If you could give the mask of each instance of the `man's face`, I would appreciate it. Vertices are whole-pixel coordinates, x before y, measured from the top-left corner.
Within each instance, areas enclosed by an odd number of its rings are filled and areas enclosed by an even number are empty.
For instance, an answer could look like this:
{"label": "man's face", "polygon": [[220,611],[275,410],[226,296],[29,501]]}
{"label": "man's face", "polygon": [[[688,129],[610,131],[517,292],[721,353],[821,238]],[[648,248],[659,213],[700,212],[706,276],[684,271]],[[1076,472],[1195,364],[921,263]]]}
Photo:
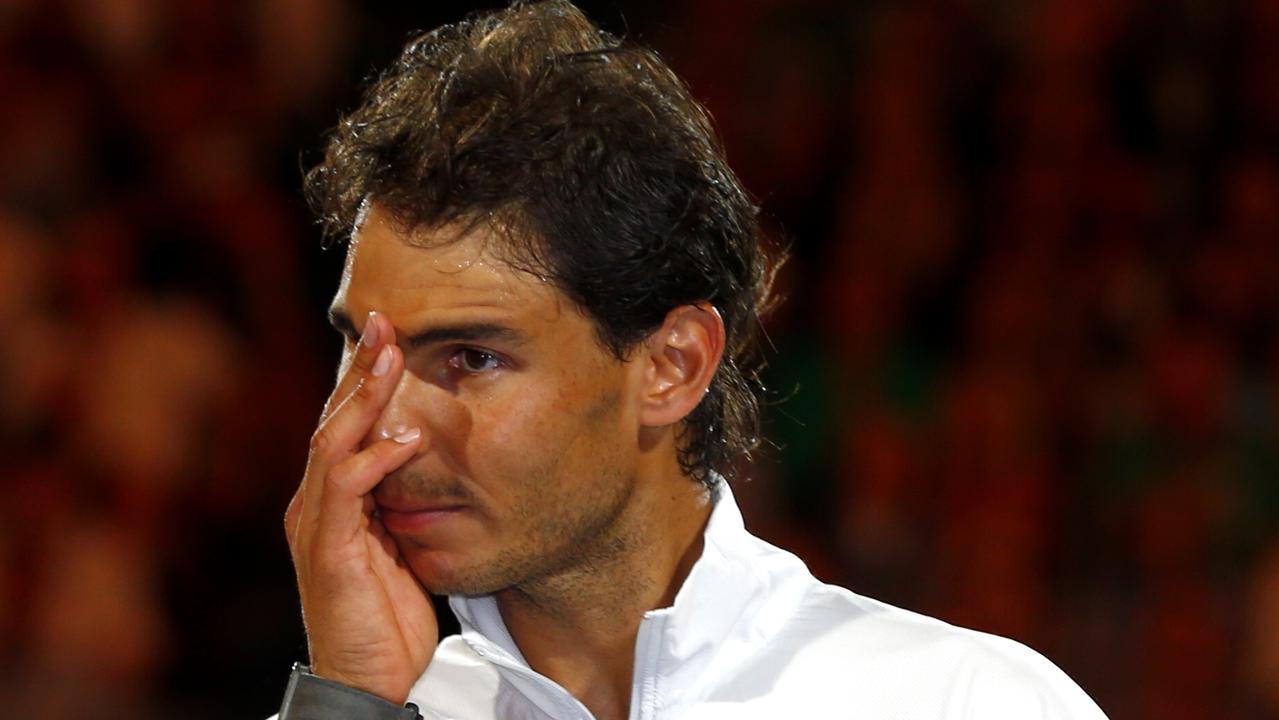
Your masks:
{"label": "man's face", "polygon": [[374,204],[353,236],[342,281],[332,306],[335,323],[348,337],[341,365],[348,367],[358,335],[370,310],[383,315],[396,329],[396,340],[405,355],[405,371],[392,399],[364,443],[372,443],[408,428],[420,427],[425,437],[417,456],[389,476],[372,492],[383,521],[417,577],[433,592],[477,594],[491,592],[583,564],[613,540],[631,494],[639,451],[637,386],[644,379],[638,362],[620,362],[597,342],[592,324],[555,287],[512,269],[495,257],[500,241],[482,228],[460,238],[419,229],[410,238]]}

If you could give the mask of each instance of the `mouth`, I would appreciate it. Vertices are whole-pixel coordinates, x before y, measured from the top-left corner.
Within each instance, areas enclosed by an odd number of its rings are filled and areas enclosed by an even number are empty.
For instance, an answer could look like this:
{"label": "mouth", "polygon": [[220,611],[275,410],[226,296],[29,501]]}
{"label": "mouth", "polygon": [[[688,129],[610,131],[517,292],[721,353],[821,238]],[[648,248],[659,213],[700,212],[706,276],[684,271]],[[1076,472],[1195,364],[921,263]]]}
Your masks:
{"label": "mouth", "polygon": [[459,504],[436,504],[420,506],[393,506],[378,504],[376,513],[387,530],[393,533],[407,534],[423,530],[460,516],[468,510],[467,506]]}

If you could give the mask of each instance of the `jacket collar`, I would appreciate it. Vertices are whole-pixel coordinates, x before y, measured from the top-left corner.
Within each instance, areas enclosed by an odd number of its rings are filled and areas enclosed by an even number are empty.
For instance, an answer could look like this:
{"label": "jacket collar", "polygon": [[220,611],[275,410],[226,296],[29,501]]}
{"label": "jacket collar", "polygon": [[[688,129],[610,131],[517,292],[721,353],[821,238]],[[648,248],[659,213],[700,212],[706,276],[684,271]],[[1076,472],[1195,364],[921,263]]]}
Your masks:
{"label": "jacket collar", "polygon": [[[746,532],[742,517],[727,482],[719,480],[711,497],[714,504],[704,535],[703,551],[669,607],[646,611],[637,636],[633,705],[660,703],[694,689],[720,673],[744,644],[749,645],[775,630],[763,615],[772,615],[779,620],[778,613],[762,613],[763,605],[776,596],[772,591],[782,577],[777,570],[795,571],[796,567],[776,567],[776,557],[763,549],[774,550]],[[506,627],[493,596],[454,596],[448,600],[460,622],[462,639],[535,701],[533,695],[549,681],[530,669]]]}

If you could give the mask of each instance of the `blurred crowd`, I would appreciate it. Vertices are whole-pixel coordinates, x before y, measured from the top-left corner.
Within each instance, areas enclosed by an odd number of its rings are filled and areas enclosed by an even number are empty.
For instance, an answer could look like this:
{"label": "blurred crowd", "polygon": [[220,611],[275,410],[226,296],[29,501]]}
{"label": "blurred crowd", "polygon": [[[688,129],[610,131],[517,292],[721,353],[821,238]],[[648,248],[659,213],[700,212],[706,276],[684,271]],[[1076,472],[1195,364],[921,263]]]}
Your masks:
{"label": "blurred crowd", "polygon": [[340,1],[260,2],[115,0],[100,2],[0,2],[0,259],[4,280],[0,285],[0,445],[5,473],[0,481],[0,702],[14,718],[109,718],[266,716],[265,696],[279,696],[282,656],[305,657],[280,526],[282,509],[302,469],[303,449],[325,393],[333,357],[310,316],[321,312],[307,258],[317,246],[298,193],[299,126],[334,114],[334,85],[345,80],[350,8]]}
{"label": "blurred crowd", "polygon": [[[713,111],[734,166],[764,206],[771,239],[792,249],[779,283],[788,300],[770,319],[768,446],[737,491],[752,528],[804,556],[819,577],[912,609],[1023,640],[1063,666],[1115,719],[1279,718],[1279,52],[1279,2],[1087,0],[984,1],[688,0],[667,3],[582,2],[599,22],[657,47]],[[280,522],[338,356],[323,317],[342,251],[324,249],[299,194],[300,172],[367,72],[389,61],[410,31],[462,16],[471,3],[358,4],[344,0],[0,0],[0,621],[0,705],[11,718],[259,717],[274,711],[291,661],[306,654]]]}

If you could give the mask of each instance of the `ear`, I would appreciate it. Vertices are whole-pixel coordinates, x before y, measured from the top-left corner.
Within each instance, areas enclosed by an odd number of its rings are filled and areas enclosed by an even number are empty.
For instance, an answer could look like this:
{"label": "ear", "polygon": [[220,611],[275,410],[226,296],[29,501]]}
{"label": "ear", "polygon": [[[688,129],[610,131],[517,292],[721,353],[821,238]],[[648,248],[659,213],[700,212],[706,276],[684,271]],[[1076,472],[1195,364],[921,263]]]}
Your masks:
{"label": "ear", "polygon": [[698,405],[708,388],[721,360],[725,343],[725,331],[723,321],[717,310],[709,302],[676,307],[668,313],[662,326],[648,337],[644,344],[648,365],[645,375],[640,418],[642,424],[649,427],[671,425],[682,420]]}

